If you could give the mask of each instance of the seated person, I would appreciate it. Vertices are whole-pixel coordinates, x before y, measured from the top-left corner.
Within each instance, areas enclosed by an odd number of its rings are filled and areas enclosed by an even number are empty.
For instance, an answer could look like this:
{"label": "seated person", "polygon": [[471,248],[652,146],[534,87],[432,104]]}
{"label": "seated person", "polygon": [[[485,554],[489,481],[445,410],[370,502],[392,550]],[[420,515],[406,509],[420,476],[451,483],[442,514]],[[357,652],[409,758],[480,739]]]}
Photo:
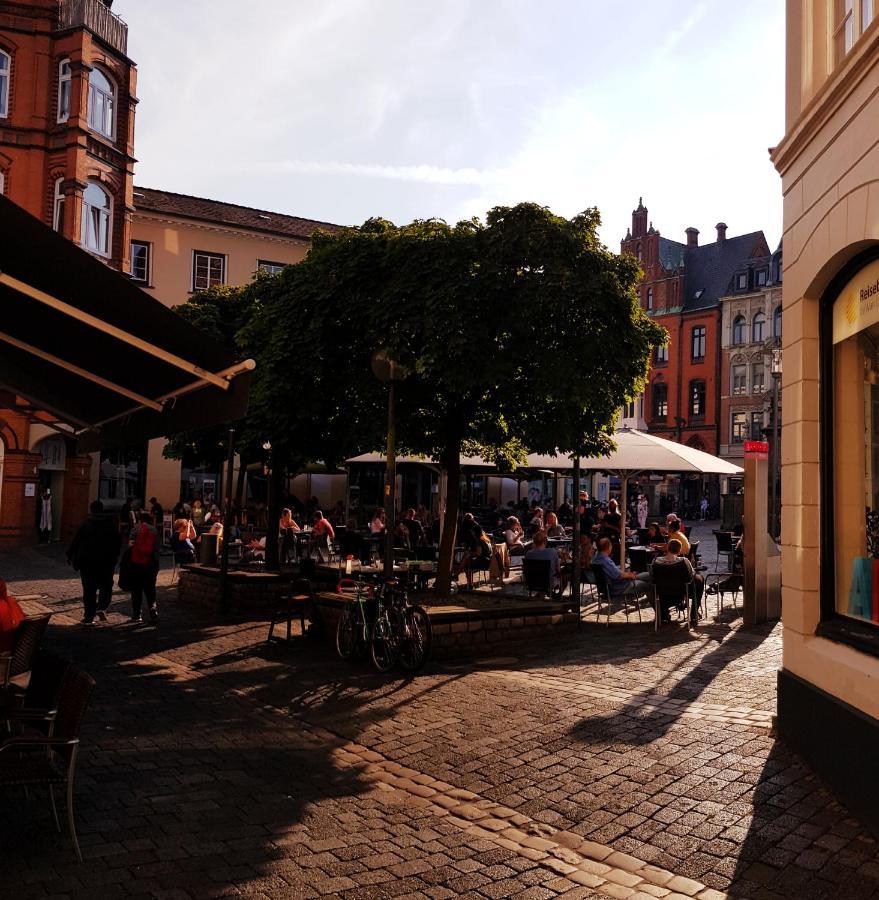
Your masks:
{"label": "seated person", "polygon": [[530,542],[526,543],[524,540],[524,531],[518,518],[514,516],[510,516],[507,520],[504,535],[508,550],[511,556],[518,555],[523,555],[530,546]]}
{"label": "seated person", "polygon": [[[573,508],[567,497],[559,507],[557,511],[557,519],[564,525],[570,525],[573,521]],[[549,524],[547,520],[547,525]]]}
{"label": "seated person", "polygon": [[561,575],[561,564],[558,551],[554,548],[547,548],[547,533],[539,530],[534,536],[533,547],[524,554],[524,560],[548,560],[550,564],[550,579],[551,589],[554,594],[564,590],[564,586]]}
{"label": "seated person", "polygon": [[190,520],[179,518],[174,522],[174,528],[170,538],[170,545],[176,564],[183,564],[195,562],[196,554],[193,540],[196,536],[195,529]]}
{"label": "seated person", "polygon": [[541,507],[537,507],[532,510],[532,516],[529,523],[529,526],[533,533],[544,529],[544,513]]}
{"label": "seated person", "polygon": [[290,508],[282,508],[279,524],[279,531],[281,543],[280,552],[280,562],[285,565],[289,560],[291,556],[295,556],[296,548],[296,536],[301,530],[298,524],[294,519]]}
{"label": "seated person", "polygon": [[468,512],[464,514],[458,534],[458,542],[465,547],[465,553],[461,560],[453,567],[452,576],[455,583],[462,572],[467,576],[467,590],[472,592],[473,586],[473,569],[477,562],[484,560],[486,564],[490,563],[493,547],[493,542],[474,518],[473,514]]}
{"label": "seated person", "polygon": [[394,531],[394,547],[400,549],[411,550],[411,543],[410,532],[406,525],[405,521],[401,520],[397,524]]}
{"label": "seated person", "polygon": [[647,543],[651,548],[665,552],[667,538],[663,534],[660,526],[657,522],[653,522],[648,525],[648,532]]}
{"label": "seated person", "polygon": [[416,516],[415,508],[408,508],[402,520],[404,527],[408,530],[409,548],[422,547],[427,545],[427,541],[425,531],[423,526]]}
{"label": "seated person", "polygon": [[265,560],[266,541],[266,537],[264,536],[258,540],[251,540],[248,545],[248,550],[242,554],[241,563],[247,563],[259,560]]}
{"label": "seated person", "polygon": [[610,598],[622,596],[634,586],[637,592],[653,597],[653,586],[645,579],[649,576],[621,570],[612,558],[613,550],[613,545],[610,539],[606,537],[601,537],[598,542],[597,547],[598,552],[592,563],[601,567],[607,579]]}
{"label": "seated person", "polygon": [[[689,559],[681,555],[682,545],[678,538],[672,537],[668,542],[666,553],[654,560],[653,567],[675,565],[679,563],[684,564],[689,576],[689,580],[693,585],[695,603],[693,605],[691,622],[695,624],[699,616],[699,609],[704,591],[704,578],[696,573]],[[669,611],[671,604],[662,601],[662,622],[669,622]]]}
{"label": "seated person", "polygon": [[385,519],[385,510],[382,508],[377,508],[369,525],[369,530],[371,535],[379,535],[384,533],[386,528]]}
{"label": "seated person", "polygon": [[0,653],[7,653],[11,651],[15,640],[15,634],[21,622],[26,616],[18,603],[8,592],[7,586],[4,580],[0,579]]}
{"label": "seated person", "polygon": [[680,520],[674,519],[668,523],[668,536],[669,540],[675,539],[679,541],[681,545],[681,555],[687,557],[690,555],[690,543],[684,534]]}
{"label": "seated person", "polygon": [[558,516],[555,513],[549,512],[546,517],[545,530],[548,538],[565,538],[567,535],[565,530],[559,522]]}

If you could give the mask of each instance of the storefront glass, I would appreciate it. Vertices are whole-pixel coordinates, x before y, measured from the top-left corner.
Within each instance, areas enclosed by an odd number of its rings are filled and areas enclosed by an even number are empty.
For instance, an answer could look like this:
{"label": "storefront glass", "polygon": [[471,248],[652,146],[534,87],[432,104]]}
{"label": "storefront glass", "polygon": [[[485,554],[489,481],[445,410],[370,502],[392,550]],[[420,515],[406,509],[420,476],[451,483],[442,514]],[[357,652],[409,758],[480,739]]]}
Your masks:
{"label": "storefront glass", "polygon": [[833,434],[834,550],[836,577],[836,609],[839,614],[879,624],[879,261],[864,268],[843,290],[833,308]]}

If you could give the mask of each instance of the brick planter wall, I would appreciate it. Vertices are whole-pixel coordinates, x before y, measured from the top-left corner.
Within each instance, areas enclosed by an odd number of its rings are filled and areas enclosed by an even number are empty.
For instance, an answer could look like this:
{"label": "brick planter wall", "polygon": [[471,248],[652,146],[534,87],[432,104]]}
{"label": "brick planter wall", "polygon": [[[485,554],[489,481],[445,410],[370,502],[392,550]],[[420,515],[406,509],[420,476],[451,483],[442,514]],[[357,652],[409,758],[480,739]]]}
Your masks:
{"label": "brick planter wall", "polygon": [[[236,613],[255,611],[271,612],[280,606],[279,599],[289,591],[290,577],[282,574],[261,572],[229,572],[228,577],[228,611]],[[179,601],[196,604],[217,610],[221,610],[222,602],[220,592],[219,569],[194,565],[181,570],[178,586]]]}

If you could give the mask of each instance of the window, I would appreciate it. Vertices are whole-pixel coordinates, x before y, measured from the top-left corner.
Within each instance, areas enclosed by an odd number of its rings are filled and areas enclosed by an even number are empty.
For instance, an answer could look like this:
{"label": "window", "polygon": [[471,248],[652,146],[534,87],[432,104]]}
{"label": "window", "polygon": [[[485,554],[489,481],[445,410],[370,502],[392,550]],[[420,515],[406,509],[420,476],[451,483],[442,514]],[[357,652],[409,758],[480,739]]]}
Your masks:
{"label": "window", "polygon": [[834,0],[834,30],[833,34],[836,61],[838,64],[851,49],[854,43],[855,31],[854,0]]}
{"label": "window", "polygon": [[752,379],[751,381],[753,394],[762,394],[765,390],[765,364],[762,362],[754,362],[752,365]]}
{"label": "window", "polygon": [[653,287],[648,287],[646,294],[646,311],[652,311],[654,307],[654,296]]}
{"label": "window", "polygon": [[4,118],[8,117],[10,87],[11,57],[0,49],[0,118]]}
{"label": "window", "polygon": [[656,346],[653,354],[654,364],[662,365],[668,363],[668,346]]}
{"label": "window", "polygon": [[744,273],[738,273],[735,277],[735,284],[736,290],[747,290],[748,286],[748,275],[745,271]]}
{"label": "window", "polygon": [[131,241],[131,274],[132,280],[144,284],[148,284],[150,279],[150,244],[138,241]]}
{"label": "window", "polygon": [[60,123],[65,122],[69,119],[72,79],[72,71],[69,58],[60,62],[59,67],[58,92],[58,110],[57,121]]}
{"label": "window", "polygon": [[691,417],[704,417],[705,413],[706,399],[706,385],[704,380],[698,380],[690,383],[689,413]]}
{"label": "window", "polygon": [[758,287],[765,286],[768,280],[768,270],[764,269],[760,269],[755,272],[756,284]]}
{"label": "window", "polygon": [[53,207],[53,229],[59,233],[63,230],[65,197],[63,187],[64,178],[57,178],[54,184]]}
{"label": "window", "polygon": [[193,291],[206,290],[214,286],[225,284],[225,267],[226,259],[225,255],[198,251],[193,252]]}
{"label": "window", "polygon": [[749,433],[749,417],[747,412],[734,412],[732,415],[731,423],[730,444],[737,444],[743,443],[750,438]]}
{"label": "window", "polygon": [[0,195],[3,195],[5,190],[5,177],[4,173],[0,170]]}
{"label": "window", "polygon": [[104,73],[97,69],[92,69],[89,75],[88,106],[88,124],[91,129],[111,139],[114,137],[115,119],[115,93],[113,85]]}
{"label": "window", "polygon": [[260,260],[258,262],[258,270],[267,273],[271,275],[275,275],[281,272],[288,264],[283,263]]}
{"label": "window", "polygon": [[668,414],[668,390],[667,385],[660,383],[654,383],[652,390],[652,411],[654,420],[665,420]]}
{"label": "window", "polygon": [[750,415],[750,440],[759,441],[764,439],[764,416],[762,412],[758,411],[752,411]]}
{"label": "window", "polygon": [[110,197],[104,189],[94,182],[89,182],[83,194],[83,209],[81,235],[81,244],[90,251],[105,256],[110,256],[111,240],[111,228],[112,206]]}
{"label": "window", "polygon": [[642,247],[640,243],[637,245],[636,252],[636,256],[639,261],[641,261],[642,257]]}
{"label": "window", "polygon": [[773,337],[779,339],[782,337],[782,310],[781,305],[775,308],[773,315]]}
{"label": "window", "polygon": [[743,364],[736,364],[732,366],[731,375],[731,393],[735,396],[743,395],[747,394],[747,367]]}
{"label": "window", "polygon": [[752,341],[755,343],[760,343],[764,341],[765,320],[765,316],[762,312],[758,312],[754,317],[752,323]]}
{"label": "window", "polygon": [[692,330],[692,359],[697,360],[704,359],[706,351],[706,330],[705,326],[695,326]]}
{"label": "window", "polygon": [[741,345],[745,343],[745,326],[746,324],[744,316],[739,315],[734,319],[732,327],[732,345]]}

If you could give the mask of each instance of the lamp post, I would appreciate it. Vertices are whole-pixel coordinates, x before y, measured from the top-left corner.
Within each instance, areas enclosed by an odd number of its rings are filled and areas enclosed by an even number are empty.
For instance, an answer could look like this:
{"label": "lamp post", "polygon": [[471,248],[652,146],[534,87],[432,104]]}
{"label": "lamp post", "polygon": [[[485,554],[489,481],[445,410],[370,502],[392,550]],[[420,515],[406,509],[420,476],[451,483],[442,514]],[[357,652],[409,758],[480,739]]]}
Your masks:
{"label": "lamp post", "polygon": [[386,479],[384,499],[386,522],[384,565],[384,576],[390,579],[393,575],[393,559],[396,503],[396,468],[395,409],[395,383],[407,375],[408,371],[389,355],[389,351],[381,350],[374,353],[371,362],[373,374],[382,382],[388,384],[388,413],[386,463]]}
{"label": "lamp post", "polygon": [[267,440],[261,445],[266,454],[265,472],[266,476],[266,536],[265,559],[267,569],[273,571],[277,569],[279,560],[277,526],[277,519],[273,511],[276,500],[273,495],[272,484],[274,473],[271,442]]}
{"label": "lamp post", "polygon": [[782,371],[782,350],[776,346],[770,352],[770,372],[772,380],[772,459],[770,485],[771,498],[770,519],[770,531],[772,539],[776,540],[778,536],[778,509],[777,496],[780,461],[780,443],[779,439],[780,429],[779,400]]}

